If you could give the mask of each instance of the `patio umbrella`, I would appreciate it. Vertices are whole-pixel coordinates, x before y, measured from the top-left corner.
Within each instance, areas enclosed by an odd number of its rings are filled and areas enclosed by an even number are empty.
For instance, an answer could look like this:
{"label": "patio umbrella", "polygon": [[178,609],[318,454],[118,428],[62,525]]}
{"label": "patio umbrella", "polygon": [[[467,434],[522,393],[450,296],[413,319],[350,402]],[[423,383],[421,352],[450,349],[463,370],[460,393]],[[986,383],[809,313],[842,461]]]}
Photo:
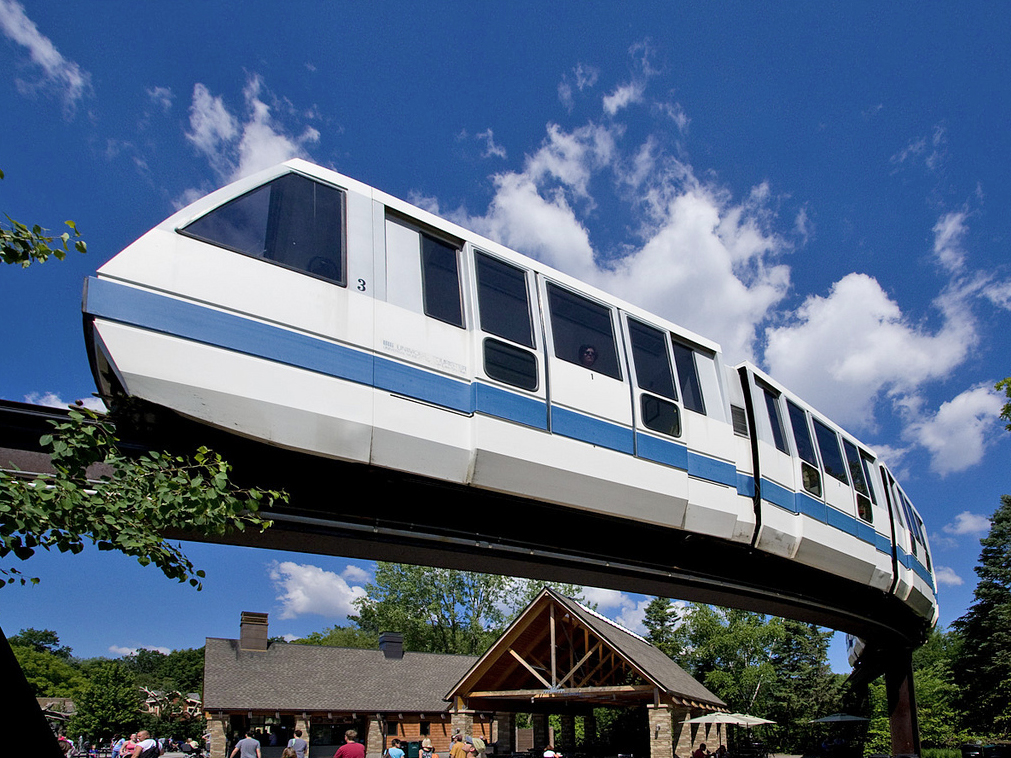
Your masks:
{"label": "patio umbrella", "polygon": [[808,723],[832,723],[851,722],[868,721],[868,719],[863,717],[855,716],[843,713],[836,713],[817,719],[812,720]]}
{"label": "patio umbrella", "polygon": [[766,724],[775,724],[775,721],[759,717],[746,714],[735,713],[731,715],[738,719],[737,724],[750,728],[754,726]]}
{"label": "patio umbrella", "polygon": [[740,724],[739,718],[737,714],[732,714],[717,712],[687,720],[686,723],[703,724]]}

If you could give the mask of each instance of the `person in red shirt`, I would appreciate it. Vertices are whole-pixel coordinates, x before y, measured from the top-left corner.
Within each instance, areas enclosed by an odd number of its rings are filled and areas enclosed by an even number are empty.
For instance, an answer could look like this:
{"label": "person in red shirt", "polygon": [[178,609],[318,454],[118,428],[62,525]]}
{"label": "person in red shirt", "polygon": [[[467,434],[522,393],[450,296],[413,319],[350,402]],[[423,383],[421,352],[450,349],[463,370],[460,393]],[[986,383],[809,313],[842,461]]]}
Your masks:
{"label": "person in red shirt", "polygon": [[355,729],[348,729],[345,733],[345,744],[339,747],[333,758],[365,758],[365,749],[364,745],[356,741],[357,733]]}

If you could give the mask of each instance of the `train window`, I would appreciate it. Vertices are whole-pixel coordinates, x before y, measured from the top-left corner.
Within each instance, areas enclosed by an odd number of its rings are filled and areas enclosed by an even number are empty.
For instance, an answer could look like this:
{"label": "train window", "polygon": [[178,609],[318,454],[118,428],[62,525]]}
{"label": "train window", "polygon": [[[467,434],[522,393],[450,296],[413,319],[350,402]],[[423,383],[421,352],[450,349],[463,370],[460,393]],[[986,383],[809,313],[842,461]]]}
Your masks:
{"label": "train window", "polygon": [[828,474],[849,486],[849,482],[839,443],[838,434],[816,418],[814,421],[815,433],[820,452],[824,470]]}
{"label": "train window", "polygon": [[649,394],[642,394],[640,403],[642,420],[644,425],[651,430],[675,437],[681,436],[680,410],[676,404]]}
{"label": "train window", "polygon": [[424,308],[426,315],[462,328],[463,322],[458,265],[458,251],[456,247],[444,241],[422,233],[421,245],[424,301]]}
{"label": "train window", "polygon": [[183,234],[235,251],[340,284],[344,284],[344,194],[340,190],[290,172],[208,213],[180,230]]}
{"label": "train window", "polygon": [[805,490],[817,497],[821,497],[821,479],[817,468],[818,463],[805,412],[799,407],[788,401],[787,406],[798,454],[802,461],[801,465],[802,483]]}
{"label": "train window", "polygon": [[534,347],[526,275],[524,271],[511,265],[481,253],[477,253],[475,258],[481,328],[485,331],[528,347]]}
{"label": "train window", "polygon": [[499,381],[531,391],[535,391],[538,386],[537,364],[535,356],[530,352],[498,340],[489,338],[484,340],[484,364],[486,373],[491,377]]}
{"label": "train window", "polygon": [[857,511],[860,518],[870,523],[873,523],[873,512],[871,506],[869,481],[865,477],[862,457],[854,444],[844,439],[843,444],[853,485],[857,493]]}
{"label": "train window", "polygon": [[682,401],[686,409],[694,411],[704,415],[706,413],[701,384],[696,366],[696,360],[695,351],[681,343],[673,341],[673,349],[682,396]]}
{"label": "train window", "polygon": [[865,452],[861,451],[860,454],[861,461],[865,478],[868,485],[870,499],[873,504],[877,505],[875,490],[871,476],[871,466],[873,462]]}
{"label": "train window", "polygon": [[677,401],[677,396],[674,385],[670,357],[664,332],[629,318],[628,325],[637,384],[641,389]]}
{"label": "train window", "polygon": [[773,393],[770,389],[763,386],[761,388],[763,392],[771,426],[775,445],[780,451],[789,454],[782,414],[778,398],[778,394]]}
{"label": "train window", "polygon": [[547,287],[555,355],[559,359],[586,367],[590,370],[621,380],[622,376],[616,352],[611,312],[609,308],[550,283]]}

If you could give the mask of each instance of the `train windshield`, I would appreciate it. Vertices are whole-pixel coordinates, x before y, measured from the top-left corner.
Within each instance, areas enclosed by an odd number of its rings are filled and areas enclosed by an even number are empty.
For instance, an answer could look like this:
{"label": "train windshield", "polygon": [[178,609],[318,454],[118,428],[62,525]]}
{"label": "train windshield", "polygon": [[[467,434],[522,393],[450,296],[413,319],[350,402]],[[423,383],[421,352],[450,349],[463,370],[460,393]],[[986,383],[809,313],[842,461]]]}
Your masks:
{"label": "train windshield", "polygon": [[344,196],[340,190],[290,172],[210,212],[181,229],[182,233],[209,243],[344,285]]}

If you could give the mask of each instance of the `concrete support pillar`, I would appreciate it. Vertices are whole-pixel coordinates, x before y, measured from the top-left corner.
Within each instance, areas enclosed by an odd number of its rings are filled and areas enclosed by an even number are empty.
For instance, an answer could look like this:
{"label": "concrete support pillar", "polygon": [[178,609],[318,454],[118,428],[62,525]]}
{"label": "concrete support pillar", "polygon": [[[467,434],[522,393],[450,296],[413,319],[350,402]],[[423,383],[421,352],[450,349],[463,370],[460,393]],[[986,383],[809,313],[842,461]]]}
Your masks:
{"label": "concrete support pillar", "polygon": [[688,758],[693,751],[691,725],[685,722],[691,717],[691,712],[689,708],[685,707],[677,707],[672,709],[673,734],[672,737],[674,754],[679,758]]}
{"label": "concrete support pillar", "polygon": [[560,717],[560,733],[557,737],[556,747],[564,754],[571,754],[575,749],[575,716],[570,714],[562,714]]}
{"label": "concrete support pillar", "polygon": [[549,743],[548,724],[548,718],[546,714],[531,714],[531,723],[533,730],[533,749],[535,755],[540,754]]}
{"label": "concrete support pillar", "polygon": [[911,660],[911,650],[894,650],[885,671],[886,692],[891,734],[891,751],[893,755],[921,755],[921,750]]}
{"label": "concrete support pillar", "polygon": [[650,758],[673,758],[673,744],[672,707],[668,704],[662,703],[658,705],[651,704],[647,706],[650,752]]}
{"label": "concrete support pillar", "polygon": [[514,713],[497,712],[494,715],[492,739],[496,744],[496,753],[501,754],[516,752],[515,728],[515,717]]}
{"label": "concrete support pillar", "polygon": [[451,717],[452,729],[453,733],[459,732],[462,736],[473,736],[474,715],[474,711],[467,710],[452,711]]}
{"label": "concrete support pillar", "polygon": [[[385,747],[383,736],[383,725],[380,719],[376,714],[369,717],[367,731],[367,735],[359,735],[359,740],[363,741],[367,758],[381,758],[385,751]],[[338,735],[335,737],[339,740],[339,744],[343,744],[343,735]]]}
{"label": "concrete support pillar", "polygon": [[217,716],[210,716],[207,720],[207,730],[210,736],[210,758],[225,758],[227,745],[226,741],[226,737],[229,720],[227,715],[221,715]]}

